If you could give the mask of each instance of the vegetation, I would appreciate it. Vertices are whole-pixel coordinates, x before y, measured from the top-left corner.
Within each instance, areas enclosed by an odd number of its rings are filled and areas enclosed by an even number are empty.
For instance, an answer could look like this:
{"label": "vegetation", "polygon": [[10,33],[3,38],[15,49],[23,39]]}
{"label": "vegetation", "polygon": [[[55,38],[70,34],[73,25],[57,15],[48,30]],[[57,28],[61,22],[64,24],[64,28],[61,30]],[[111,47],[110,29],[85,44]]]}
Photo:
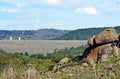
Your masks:
{"label": "vegetation", "polygon": [[30,55],[30,58],[34,58],[37,59],[41,58],[42,59],[47,59],[45,58],[49,59],[53,60],[51,61],[57,62],[61,59],[65,57],[68,57],[72,59],[73,58],[83,53],[85,49],[87,46],[85,45],[86,46],[81,46],[74,48],[75,47],[67,48],[67,47],[64,49],[56,50],[55,49],[53,53],[47,53],[46,55],[40,54],[34,54]]}
{"label": "vegetation", "polygon": [[50,53],[46,55],[39,54],[29,55],[29,53],[28,52],[22,53],[13,53],[15,54],[8,53],[4,52],[6,51],[0,50],[0,79],[119,79],[120,77],[120,67],[118,63],[118,62],[115,61],[114,57],[110,57],[110,61],[102,63],[97,63],[96,70],[96,75],[95,77],[95,72],[92,70],[90,66],[86,67],[81,66],[81,64],[77,64],[73,61],[71,61],[65,66],[61,68],[57,71],[56,72],[52,72],[53,66],[55,66],[60,59],[64,57],[68,57],[72,59],[73,58],[78,55],[82,54],[85,49],[88,46],[81,46],[76,48],[72,47],[68,49],[69,48],[67,48],[59,50],[55,50],[54,53]]}
{"label": "vegetation", "polygon": [[[86,40],[90,38],[92,36],[97,34],[103,30],[107,28],[88,28],[86,29],[80,29],[71,31],[68,33],[64,34],[64,35],[57,38],[55,39],[58,40]],[[114,27],[118,34],[119,32],[120,34],[120,26],[116,26],[118,27]]]}
{"label": "vegetation", "polygon": [[[96,34],[103,30],[104,29],[106,28],[87,28],[85,29],[79,29],[71,31],[69,30],[63,30],[51,29],[47,29],[31,30],[11,30],[13,31],[5,30],[0,30],[0,40],[6,40],[10,39],[10,35],[14,40],[17,40],[19,36],[20,36],[22,40],[45,40],[49,39],[62,40],[86,40],[91,37],[91,36]],[[120,26],[115,26],[117,27],[114,27],[119,34],[120,32]]]}
{"label": "vegetation", "polygon": [[13,31],[5,30],[0,30],[0,40],[9,40],[11,36],[13,40],[18,40],[18,37],[21,37],[22,40],[39,40],[52,39],[58,37],[62,35],[65,35],[63,34],[70,32],[67,30],[63,30],[49,29],[42,29],[38,30],[11,30]]}

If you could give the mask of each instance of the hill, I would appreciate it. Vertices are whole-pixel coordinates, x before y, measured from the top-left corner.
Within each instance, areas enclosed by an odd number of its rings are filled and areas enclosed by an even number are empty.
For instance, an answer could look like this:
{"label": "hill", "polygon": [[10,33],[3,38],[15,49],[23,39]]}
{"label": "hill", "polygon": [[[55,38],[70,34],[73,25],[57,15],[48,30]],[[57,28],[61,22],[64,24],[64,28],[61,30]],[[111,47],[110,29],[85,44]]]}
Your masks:
{"label": "hill", "polygon": [[65,34],[69,32],[68,30],[64,30],[50,29],[41,29],[37,30],[10,30],[12,31],[8,30],[0,30],[0,40],[9,40],[11,36],[11,39],[17,40],[19,36],[20,37],[22,38],[20,39],[26,40],[30,40],[28,39],[33,40],[41,40],[52,39],[60,36]]}
{"label": "hill", "polygon": [[[95,35],[101,31],[107,28],[104,28],[106,27],[102,28],[93,28],[79,29],[71,31],[70,32],[63,35],[55,39],[56,40],[85,40],[89,39],[92,35]],[[120,26],[115,26],[117,27],[114,27],[118,34],[119,32],[120,34]]]}

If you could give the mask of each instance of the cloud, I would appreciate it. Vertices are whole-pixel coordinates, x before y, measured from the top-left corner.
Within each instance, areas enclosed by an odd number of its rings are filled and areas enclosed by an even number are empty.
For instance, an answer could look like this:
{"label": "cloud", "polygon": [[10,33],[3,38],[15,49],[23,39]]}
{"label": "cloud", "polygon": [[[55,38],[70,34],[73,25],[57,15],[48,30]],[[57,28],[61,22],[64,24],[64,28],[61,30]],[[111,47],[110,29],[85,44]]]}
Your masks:
{"label": "cloud", "polygon": [[28,6],[28,3],[22,2],[20,3],[16,3],[15,6],[19,7],[23,7]]}
{"label": "cloud", "polygon": [[38,23],[43,23],[44,21],[45,20],[36,19],[34,20],[33,21],[33,22]]}
{"label": "cloud", "polygon": [[93,7],[86,7],[84,8],[76,8],[74,12],[77,14],[98,14],[97,10]]}
{"label": "cloud", "polygon": [[0,12],[7,12],[18,13],[22,11],[18,9],[12,9],[0,8]]}
{"label": "cloud", "polygon": [[61,3],[60,0],[44,0],[43,2],[48,5],[53,6],[60,6]]}

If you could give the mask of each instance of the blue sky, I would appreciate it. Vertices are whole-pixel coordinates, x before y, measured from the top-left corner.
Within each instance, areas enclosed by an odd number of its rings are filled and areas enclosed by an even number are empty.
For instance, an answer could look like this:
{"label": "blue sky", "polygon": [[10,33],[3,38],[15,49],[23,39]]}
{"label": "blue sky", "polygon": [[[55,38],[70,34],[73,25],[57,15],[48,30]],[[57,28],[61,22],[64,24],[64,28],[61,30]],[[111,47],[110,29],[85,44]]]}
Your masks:
{"label": "blue sky", "polygon": [[108,27],[119,26],[120,24],[120,0],[0,0],[0,30],[33,30],[45,28],[49,28],[71,30],[83,28],[100,27]]}

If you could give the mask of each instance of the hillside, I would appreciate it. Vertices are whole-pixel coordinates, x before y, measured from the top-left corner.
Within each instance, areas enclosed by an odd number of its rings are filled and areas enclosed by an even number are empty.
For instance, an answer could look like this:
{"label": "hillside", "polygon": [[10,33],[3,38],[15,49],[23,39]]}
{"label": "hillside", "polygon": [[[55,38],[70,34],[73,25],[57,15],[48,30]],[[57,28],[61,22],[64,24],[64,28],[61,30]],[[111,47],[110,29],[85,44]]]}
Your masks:
{"label": "hillside", "polygon": [[33,40],[41,40],[52,39],[60,36],[65,34],[69,32],[68,30],[64,30],[50,29],[42,29],[38,30],[0,30],[0,40],[9,40],[11,36],[13,40],[17,40],[19,36],[20,37],[22,38],[20,39],[26,40],[30,40],[28,39]]}
{"label": "hillside", "polygon": [[[63,30],[51,29],[47,29],[31,30],[0,30],[0,40],[9,40],[11,36],[13,40],[18,40],[18,37],[21,37],[22,40],[46,40],[50,39],[59,40],[86,40],[91,37],[91,36],[96,34],[105,29],[107,28],[86,28],[84,29],[79,29],[71,31],[69,30]],[[116,26],[118,27],[113,27],[116,29],[117,33],[120,33],[120,26]]]}
{"label": "hillside", "polygon": [[[95,35],[101,31],[107,28],[87,28],[85,29],[80,29],[71,31],[68,33],[64,34],[64,35],[57,38],[55,39],[58,40],[85,40],[89,39],[92,35]],[[116,29],[117,33],[120,33],[120,26],[116,26],[118,27],[113,27]]]}

